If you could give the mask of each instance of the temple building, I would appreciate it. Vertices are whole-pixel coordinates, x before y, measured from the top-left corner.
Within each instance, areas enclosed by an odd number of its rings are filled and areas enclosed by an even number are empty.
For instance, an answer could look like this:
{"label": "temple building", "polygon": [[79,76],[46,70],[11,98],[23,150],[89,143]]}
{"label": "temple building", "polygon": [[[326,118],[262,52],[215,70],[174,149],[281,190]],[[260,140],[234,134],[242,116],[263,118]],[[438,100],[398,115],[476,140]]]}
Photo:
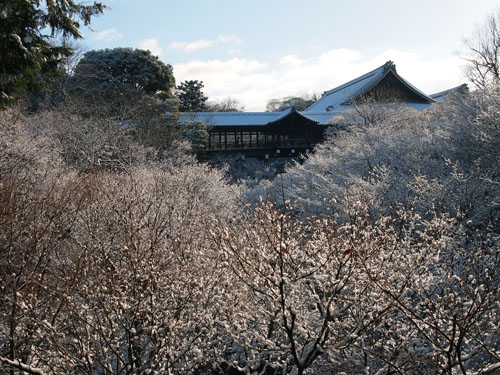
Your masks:
{"label": "temple building", "polygon": [[311,152],[316,144],[322,140],[324,131],[331,123],[332,118],[346,110],[363,103],[400,103],[421,110],[429,107],[432,103],[441,101],[446,94],[454,90],[463,88],[464,85],[429,96],[416,88],[399,75],[393,62],[389,61],[376,69],[333,89],[324,92],[320,99],[303,111],[297,112],[294,107],[281,112],[200,112],[182,113],[180,123],[197,122],[205,123],[209,135],[205,153],[237,152],[249,157],[290,157],[305,153]]}

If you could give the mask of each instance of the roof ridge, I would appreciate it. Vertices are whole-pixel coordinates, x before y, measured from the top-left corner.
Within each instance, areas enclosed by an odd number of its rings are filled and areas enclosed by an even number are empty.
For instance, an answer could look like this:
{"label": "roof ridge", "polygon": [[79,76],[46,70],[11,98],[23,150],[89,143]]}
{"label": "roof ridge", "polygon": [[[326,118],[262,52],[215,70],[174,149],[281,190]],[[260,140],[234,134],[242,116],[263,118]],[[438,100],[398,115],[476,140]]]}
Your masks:
{"label": "roof ridge", "polygon": [[251,116],[258,115],[277,115],[283,113],[281,112],[235,112],[237,111],[231,112],[217,112],[219,111],[212,112],[206,111],[208,112],[182,112],[181,115],[187,115],[191,114],[202,115],[253,115]]}
{"label": "roof ridge", "polygon": [[381,70],[386,68],[386,67],[388,63],[385,63],[385,64],[371,71],[349,81],[343,84],[332,89],[328,90],[323,93],[322,97],[327,96],[340,90],[348,87],[360,81],[364,80],[377,73]]}

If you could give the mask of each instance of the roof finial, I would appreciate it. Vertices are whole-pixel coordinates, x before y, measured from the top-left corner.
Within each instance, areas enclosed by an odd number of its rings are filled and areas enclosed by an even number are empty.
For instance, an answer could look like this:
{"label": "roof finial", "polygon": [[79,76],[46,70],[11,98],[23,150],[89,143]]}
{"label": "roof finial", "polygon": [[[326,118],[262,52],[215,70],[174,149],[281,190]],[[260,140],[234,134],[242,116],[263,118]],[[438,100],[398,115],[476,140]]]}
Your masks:
{"label": "roof finial", "polygon": [[384,71],[386,71],[390,69],[392,69],[395,73],[396,71],[396,67],[393,61],[391,60],[387,61],[384,65]]}

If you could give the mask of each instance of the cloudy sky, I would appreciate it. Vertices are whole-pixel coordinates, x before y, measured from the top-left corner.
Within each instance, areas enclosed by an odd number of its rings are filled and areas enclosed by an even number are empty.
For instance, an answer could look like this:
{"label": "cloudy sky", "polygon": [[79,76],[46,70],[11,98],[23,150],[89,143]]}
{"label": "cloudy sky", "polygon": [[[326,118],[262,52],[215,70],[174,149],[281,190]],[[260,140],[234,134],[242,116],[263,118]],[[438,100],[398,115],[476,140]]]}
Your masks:
{"label": "cloudy sky", "polygon": [[83,50],[123,47],[148,49],[166,63],[173,65],[177,83],[187,80],[203,80],[205,87],[204,92],[211,100],[236,99],[249,111],[263,111],[269,99],[295,95],[320,93],[376,68],[390,59],[396,63],[398,73],[424,92],[431,94],[466,82],[462,73],[463,61],[459,56],[464,50],[462,41],[481,24],[488,13],[500,6],[500,0],[301,0],[176,0],[103,0],[110,8],[92,22],[92,30],[83,29],[85,39],[79,43]]}

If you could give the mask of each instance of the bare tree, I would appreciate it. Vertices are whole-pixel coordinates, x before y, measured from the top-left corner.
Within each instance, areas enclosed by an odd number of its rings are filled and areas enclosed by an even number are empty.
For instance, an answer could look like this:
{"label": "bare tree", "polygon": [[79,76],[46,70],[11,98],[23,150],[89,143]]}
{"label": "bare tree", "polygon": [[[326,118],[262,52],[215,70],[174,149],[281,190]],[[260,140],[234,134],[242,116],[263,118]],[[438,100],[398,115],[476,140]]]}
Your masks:
{"label": "bare tree", "polygon": [[484,88],[490,85],[498,85],[500,82],[500,9],[497,9],[488,15],[484,24],[476,29],[471,37],[464,39],[464,44],[469,52],[463,58],[469,63],[465,68],[465,73],[468,79],[476,86],[480,88]]}
{"label": "bare tree", "polygon": [[299,96],[290,96],[282,98],[276,99],[271,99],[267,102],[266,109],[267,112],[272,112],[283,111],[294,106],[297,111],[303,111],[312,104],[319,99],[319,95],[315,94],[306,94]]}
{"label": "bare tree", "polygon": [[218,101],[210,101],[206,103],[206,110],[213,112],[244,112],[245,108],[237,99],[229,97]]}

